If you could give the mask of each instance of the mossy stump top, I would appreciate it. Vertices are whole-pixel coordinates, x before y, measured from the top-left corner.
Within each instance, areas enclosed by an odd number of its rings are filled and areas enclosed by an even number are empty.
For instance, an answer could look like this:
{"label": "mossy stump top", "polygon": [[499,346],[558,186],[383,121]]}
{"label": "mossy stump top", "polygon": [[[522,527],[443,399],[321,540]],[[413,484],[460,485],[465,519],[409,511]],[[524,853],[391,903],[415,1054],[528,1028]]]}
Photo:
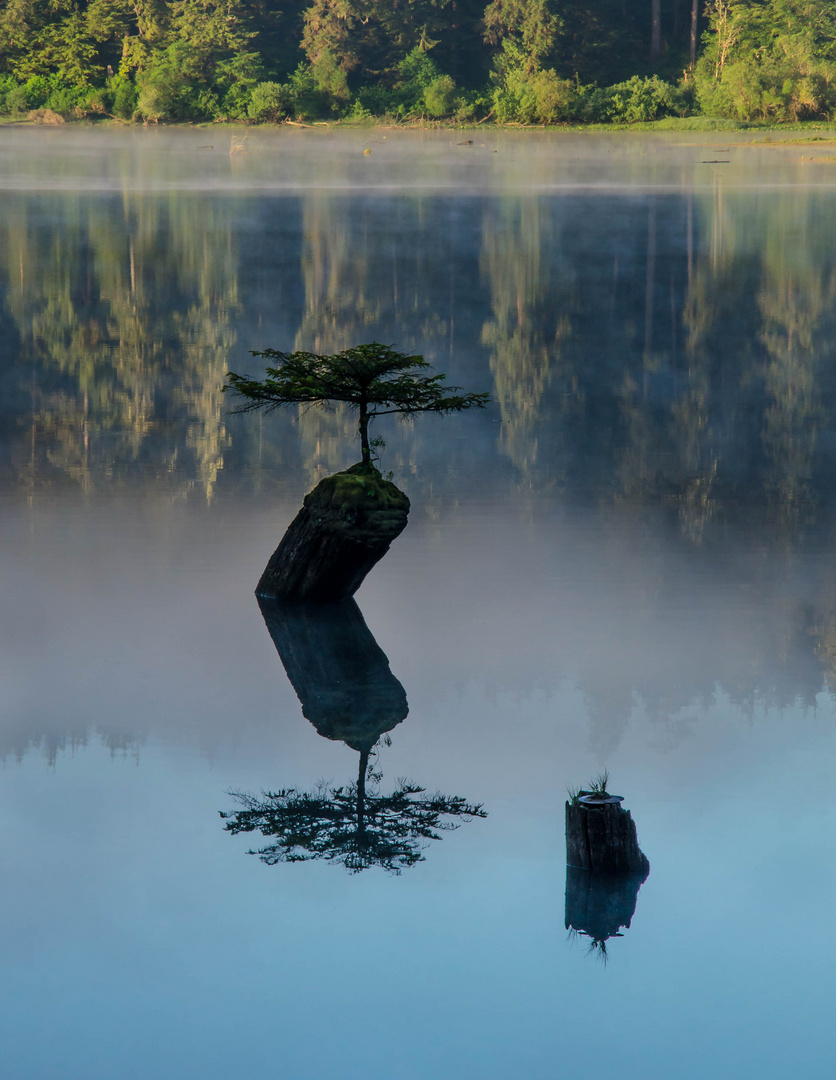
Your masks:
{"label": "mossy stump top", "polygon": [[261,577],[256,590],[259,596],[285,600],[340,601],[353,596],[369,571],[387,552],[391,543],[406,527],[410,505],[406,495],[371,466],[359,464],[325,478],[305,497],[302,508],[289,527]]}

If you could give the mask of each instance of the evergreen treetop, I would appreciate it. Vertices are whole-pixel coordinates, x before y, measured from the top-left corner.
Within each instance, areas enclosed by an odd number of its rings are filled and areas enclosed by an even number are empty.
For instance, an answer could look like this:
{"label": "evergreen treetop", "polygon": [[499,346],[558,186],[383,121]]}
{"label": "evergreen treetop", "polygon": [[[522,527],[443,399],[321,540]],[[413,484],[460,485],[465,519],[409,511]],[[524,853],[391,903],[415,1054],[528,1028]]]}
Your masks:
{"label": "evergreen treetop", "polygon": [[445,414],[485,407],[491,396],[487,393],[459,393],[462,387],[445,385],[445,374],[424,375],[431,365],[420,355],[408,355],[376,342],[353,347],[332,355],[320,355],[305,351],[286,353],[271,349],[253,352],[252,356],[272,361],[276,366],[266,368],[266,379],[258,380],[229,371],[224,389],[247,399],[233,411],[246,412],[263,409],[269,412],[284,406],[303,404],[327,406],[343,402],[358,412],[363,465],[372,465],[368,432],[369,421],[376,416],[396,414],[404,417],[427,412]]}

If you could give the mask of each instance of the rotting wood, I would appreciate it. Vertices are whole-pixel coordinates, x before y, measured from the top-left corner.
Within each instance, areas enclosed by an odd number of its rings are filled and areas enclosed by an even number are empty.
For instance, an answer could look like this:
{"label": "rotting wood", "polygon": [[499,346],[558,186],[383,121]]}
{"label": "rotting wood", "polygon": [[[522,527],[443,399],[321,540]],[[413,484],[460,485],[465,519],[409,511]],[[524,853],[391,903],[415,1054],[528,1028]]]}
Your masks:
{"label": "rotting wood", "polygon": [[305,498],[303,505],[267,565],[256,588],[257,595],[273,599],[330,602],[351,598],[374,565],[386,554],[392,542],[406,527],[410,503],[407,496],[372,467],[356,465],[348,470],[325,478]]}
{"label": "rotting wood", "polygon": [[647,875],[650,869],[649,862],[638,846],[636,827],[629,812],[616,803],[590,807],[574,801],[566,803],[566,846],[568,866],[604,874],[621,875]]}

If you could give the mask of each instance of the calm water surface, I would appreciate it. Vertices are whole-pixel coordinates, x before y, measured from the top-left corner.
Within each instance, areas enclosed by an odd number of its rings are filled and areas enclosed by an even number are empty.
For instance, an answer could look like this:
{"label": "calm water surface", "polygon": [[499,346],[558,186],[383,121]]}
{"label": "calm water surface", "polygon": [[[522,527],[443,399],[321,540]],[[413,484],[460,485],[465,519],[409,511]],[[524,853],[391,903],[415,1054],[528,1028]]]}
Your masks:
{"label": "calm water surface", "polygon": [[[0,709],[0,1017],[4,1080],[292,1078],[549,1078],[595,1074],[632,1078],[831,1077],[836,859],[836,561],[836,170],[828,144],[760,143],[750,137],[486,134],[467,145],[446,133],[253,132],[233,155],[228,131],[45,131],[0,127],[0,495],[2,634]],[[303,626],[269,630],[251,590],[310,484],[358,457],[349,415],[231,417],[219,389],[226,369],[258,373],[250,348],[333,350],[373,338],[421,353],[471,390],[490,390],[496,402],[482,415],[381,426],[383,465],[412,499],[411,525],[357,594],[362,622],[325,638]],[[399,876],[375,866],[351,874],[337,857],[271,865],[255,856],[272,838],[225,831],[237,792],[346,788],[372,742],[373,798],[392,793],[402,777],[487,812],[430,842]],[[593,936],[567,933],[564,798],[605,766],[633,814],[652,871],[601,955]],[[373,691],[342,714],[333,640],[375,656]],[[292,645],[301,698],[282,667]]]}

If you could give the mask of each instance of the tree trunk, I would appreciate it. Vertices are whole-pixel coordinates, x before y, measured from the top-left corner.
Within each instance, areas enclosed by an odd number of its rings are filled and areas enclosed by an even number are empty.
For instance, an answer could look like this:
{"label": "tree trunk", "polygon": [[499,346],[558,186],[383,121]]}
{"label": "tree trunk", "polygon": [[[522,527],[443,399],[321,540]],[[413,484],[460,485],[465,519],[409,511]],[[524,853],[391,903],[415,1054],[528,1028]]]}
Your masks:
{"label": "tree trunk", "polygon": [[360,404],[359,426],[361,442],[361,463],[365,466],[371,466],[371,458],[368,431],[369,418],[366,401],[362,400]]}
{"label": "tree trunk", "polygon": [[694,71],[696,59],[698,22],[698,0],[692,0],[691,13],[690,36],[690,71]]}
{"label": "tree trunk", "polygon": [[567,866],[612,875],[647,875],[649,871],[649,862],[638,846],[636,828],[629,811],[616,804],[591,808],[566,801],[566,834]]}
{"label": "tree trunk", "polygon": [[657,59],[661,52],[661,9],[660,4],[661,0],[651,0],[651,34],[650,57],[651,60]]}
{"label": "tree trunk", "polygon": [[310,600],[328,602],[347,599],[354,595],[369,571],[387,552],[391,543],[406,527],[410,500],[394,485],[369,466],[357,465],[350,469],[326,478],[306,497],[302,508],[287,530],[259,580],[255,593],[262,597],[285,600]]}

